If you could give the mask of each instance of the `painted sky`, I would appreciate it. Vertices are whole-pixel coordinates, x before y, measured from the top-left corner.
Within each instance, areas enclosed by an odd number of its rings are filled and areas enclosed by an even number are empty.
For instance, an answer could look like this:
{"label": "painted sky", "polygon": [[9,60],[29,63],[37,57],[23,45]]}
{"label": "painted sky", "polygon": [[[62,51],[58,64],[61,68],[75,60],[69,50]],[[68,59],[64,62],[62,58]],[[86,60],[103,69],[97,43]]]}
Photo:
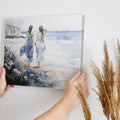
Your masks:
{"label": "painted sky", "polygon": [[33,31],[38,31],[38,27],[41,25],[45,28],[43,29],[47,29],[49,31],[77,31],[77,30],[81,31],[82,29],[82,18],[83,16],[79,14],[80,15],[48,15],[48,16],[46,15],[29,17],[17,18],[10,18],[6,19],[5,23],[8,24],[10,24],[18,27],[22,30],[20,31],[27,31],[29,26],[29,25],[33,25]]}

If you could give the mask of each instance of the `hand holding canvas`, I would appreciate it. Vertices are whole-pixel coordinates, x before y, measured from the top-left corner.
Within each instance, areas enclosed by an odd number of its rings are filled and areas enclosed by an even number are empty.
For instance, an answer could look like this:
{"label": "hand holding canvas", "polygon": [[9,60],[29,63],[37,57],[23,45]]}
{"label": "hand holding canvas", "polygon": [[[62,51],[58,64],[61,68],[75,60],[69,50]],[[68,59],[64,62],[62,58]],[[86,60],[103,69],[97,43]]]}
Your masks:
{"label": "hand holding canvas", "polygon": [[81,85],[84,91],[86,98],[88,97],[89,93],[87,83],[86,77],[87,79],[87,73],[84,72],[82,73],[81,74],[79,70],[68,82],[64,91],[64,97],[68,98],[69,100],[73,101],[75,107],[76,106],[80,103],[80,98],[78,97],[78,93],[79,94],[77,89],[75,88],[80,88],[79,85]]}
{"label": "hand holding canvas", "polygon": [[80,99],[78,95],[78,90],[75,88],[78,88],[80,84],[82,86],[85,96],[88,97],[89,93],[87,85],[87,79],[86,81],[87,75],[87,73],[83,73],[77,72],[68,82],[65,89],[64,93],[64,97],[49,110],[35,119],[36,120],[65,120],[75,107],[79,104],[80,104]]}
{"label": "hand holding canvas", "polygon": [[6,81],[5,76],[6,73],[5,68],[1,67],[0,70],[0,97],[3,97],[8,89],[11,87],[15,87],[12,85],[7,85]]}

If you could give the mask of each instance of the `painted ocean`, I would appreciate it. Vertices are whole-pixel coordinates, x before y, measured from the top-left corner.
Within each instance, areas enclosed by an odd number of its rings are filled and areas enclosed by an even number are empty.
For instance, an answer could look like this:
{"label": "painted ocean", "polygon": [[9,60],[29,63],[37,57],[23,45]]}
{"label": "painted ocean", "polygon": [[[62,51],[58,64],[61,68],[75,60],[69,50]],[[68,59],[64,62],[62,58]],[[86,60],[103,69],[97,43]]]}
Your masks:
{"label": "painted ocean", "polygon": [[[83,32],[81,31],[48,31],[46,32],[45,33],[45,40],[46,48],[44,57],[44,66],[49,66],[51,72],[51,68],[55,70],[56,71],[61,71],[61,74],[58,76],[62,75],[67,77],[64,78],[66,78],[65,80],[62,78],[59,80],[57,76],[55,78],[54,72],[52,76],[54,76],[54,82],[53,80],[49,80],[53,83],[52,87],[64,87],[62,86],[66,83],[66,79],[68,80],[73,74],[79,70],[81,70],[81,62],[80,60],[82,59],[81,52],[82,36]],[[19,59],[23,62],[25,61],[26,57],[27,56],[22,56],[24,57],[20,58],[20,48],[24,45],[25,39],[26,38],[18,38],[20,39],[15,38],[13,39],[7,39],[5,40],[5,44],[7,47],[11,49],[11,50],[17,57]],[[33,64],[35,64],[36,60],[36,47],[34,46]],[[36,39],[36,37],[35,37],[37,32],[34,31],[34,39]],[[25,36],[26,36],[26,32],[20,32]],[[48,70],[44,68],[45,69],[44,71]],[[30,83],[30,78],[29,81]],[[57,74],[59,74],[58,72]],[[54,83],[55,81],[55,85]]]}
{"label": "painted ocean", "polygon": [[[82,36],[83,32],[81,31],[49,31],[45,33],[45,41],[46,47],[45,56],[45,60],[44,62],[48,65],[49,65],[58,69],[61,69],[66,70],[67,68],[71,68],[74,72],[75,68],[77,70],[79,70],[80,64],[81,52],[81,47],[80,49],[82,42]],[[16,45],[17,44],[16,48],[14,48],[14,51],[17,51],[19,57],[19,49],[22,45],[23,46],[25,40],[23,39],[16,39],[18,40],[12,39],[14,40],[9,39],[8,42],[6,39],[6,44]],[[36,59],[36,54],[35,45],[34,48],[34,62]],[[34,39],[36,39],[36,33],[38,33],[34,31]],[[23,33],[25,36],[26,34],[26,32],[20,32]]]}

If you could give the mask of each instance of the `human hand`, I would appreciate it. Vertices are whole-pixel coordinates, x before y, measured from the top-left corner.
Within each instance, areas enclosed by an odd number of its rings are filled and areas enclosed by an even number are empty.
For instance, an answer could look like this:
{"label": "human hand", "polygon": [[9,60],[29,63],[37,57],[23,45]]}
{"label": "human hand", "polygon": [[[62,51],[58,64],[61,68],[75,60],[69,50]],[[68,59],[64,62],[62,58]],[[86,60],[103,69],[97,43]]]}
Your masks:
{"label": "human hand", "polygon": [[3,97],[5,95],[6,91],[9,91],[7,90],[11,87],[15,87],[12,85],[7,85],[5,75],[6,73],[5,68],[1,67],[0,70],[0,97]]}
{"label": "human hand", "polygon": [[66,98],[74,104],[74,106],[76,106],[80,103],[80,99],[78,95],[78,90],[75,88],[80,88],[79,85],[81,85],[83,89],[85,96],[88,97],[89,93],[87,85],[87,79],[86,81],[87,75],[87,73],[82,73],[81,75],[80,71],[76,73],[68,82],[64,91],[64,97]]}

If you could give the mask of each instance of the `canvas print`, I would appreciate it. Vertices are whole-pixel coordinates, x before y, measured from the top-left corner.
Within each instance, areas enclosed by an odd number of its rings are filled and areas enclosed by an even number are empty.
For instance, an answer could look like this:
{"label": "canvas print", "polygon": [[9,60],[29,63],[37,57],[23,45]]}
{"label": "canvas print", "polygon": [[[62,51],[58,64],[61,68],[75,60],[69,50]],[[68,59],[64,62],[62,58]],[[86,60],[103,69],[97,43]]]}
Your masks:
{"label": "canvas print", "polygon": [[60,89],[64,88],[67,82],[77,71],[82,69],[83,35],[84,30],[83,29],[83,15],[77,14],[79,15],[46,15],[38,16],[13,18],[9,18],[5,19],[5,38],[4,61],[4,65],[6,69],[6,73],[7,82],[8,84],[28,86],[48,87],[55,88],[60,88]]}

